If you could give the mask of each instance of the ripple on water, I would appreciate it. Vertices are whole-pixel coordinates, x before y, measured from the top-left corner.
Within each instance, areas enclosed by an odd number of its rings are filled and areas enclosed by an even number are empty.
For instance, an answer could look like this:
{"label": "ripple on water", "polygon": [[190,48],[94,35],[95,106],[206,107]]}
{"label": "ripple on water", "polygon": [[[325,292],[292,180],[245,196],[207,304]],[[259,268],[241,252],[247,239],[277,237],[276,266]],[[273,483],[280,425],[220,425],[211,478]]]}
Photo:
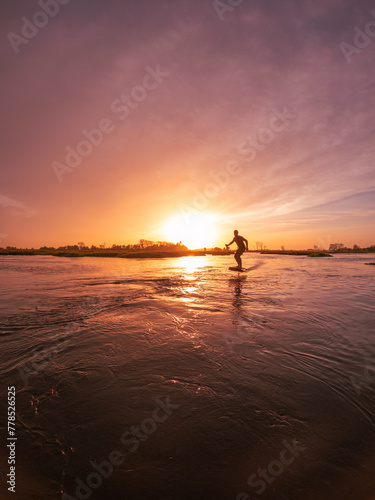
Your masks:
{"label": "ripple on water", "polygon": [[[19,438],[25,451],[20,458],[29,490],[24,497],[48,491],[51,497],[62,489],[73,494],[74,477],[86,477],[95,462],[106,460],[113,448],[127,452],[127,461],[106,484],[109,498],[120,498],[124,490],[132,498],[146,498],[152,490],[158,498],[178,498],[183,490],[188,498],[197,498],[207,492],[206,498],[235,498],[241,490],[254,494],[248,483],[249,475],[278,459],[285,440],[298,442],[305,449],[269,487],[263,498],[298,499],[308,500],[337,498],[343,483],[347,491],[358,491],[357,500],[370,498],[366,489],[372,480],[375,411],[373,373],[375,355],[374,322],[374,285],[370,269],[354,257],[318,262],[291,256],[245,256],[250,268],[260,260],[262,264],[239,278],[226,271],[233,257],[204,257],[186,261],[175,259],[160,261],[127,262],[123,259],[82,259],[78,262],[17,259],[0,272],[8,289],[9,302],[3,311],[0,332],[3,344],[0,378],[4,386],[14,383],[18,389]],[[152,416],[158,398],[167,398],[178,407],[132,454],[124,450],[119,437]],[[23,385],[17,368],[30,365],[33,356],[58,341],[59,345],[30,377]],[[75,334],[67,337],[73,324]]]}

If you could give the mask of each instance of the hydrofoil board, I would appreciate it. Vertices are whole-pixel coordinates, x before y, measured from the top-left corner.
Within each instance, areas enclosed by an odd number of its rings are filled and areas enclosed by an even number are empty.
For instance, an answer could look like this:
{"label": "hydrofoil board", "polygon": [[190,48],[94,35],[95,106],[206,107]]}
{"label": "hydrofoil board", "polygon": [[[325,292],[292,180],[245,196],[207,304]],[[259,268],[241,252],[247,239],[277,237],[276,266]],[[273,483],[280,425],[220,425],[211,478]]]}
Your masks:
{"label": "hydrofoil board", "polygon": [[245,268],[243,268],[233,267],[229,267],[229,270],[234,271],[241,272],[245,272],[249,270]]}

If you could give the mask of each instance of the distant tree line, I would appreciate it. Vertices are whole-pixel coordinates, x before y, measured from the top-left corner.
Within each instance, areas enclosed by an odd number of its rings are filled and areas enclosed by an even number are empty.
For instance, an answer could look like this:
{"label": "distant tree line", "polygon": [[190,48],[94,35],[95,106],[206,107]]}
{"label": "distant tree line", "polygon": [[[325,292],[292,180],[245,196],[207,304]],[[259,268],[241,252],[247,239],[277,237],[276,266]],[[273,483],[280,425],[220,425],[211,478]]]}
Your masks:
{"label": "distant tree line", "polygon": [[138,243],[122,245],[118,244],[114,244],[108,247],[103,244],[98,246],[94,245],[88,246],[83,242],[79,242],[75,245],[71,245],[61,246],[57,248],[44,246],[38,250],[49,250],[47,251],[56,250],[83,251],[98,251],[102,250],[109,251],[122,251],[120,250],[132,251],[143,250],[147,248],[148,251],[156,250],[157,251],[165,250],[170,251],[177,250],[175,251],[187,250],[186,246],[181,244],[181,242],[177,243],[173,243],[164,241],[159,241],[155,242],[141,238]]}
{"label": "distant tree line", "polygon": [[0,253],[11,252],[17,254],[51,253],[65,252],[90,253],[107,253],[138,252],[147,249],[148,252],[158,251],[173,252],[187,251],[189,249],[180,242],[178,243],[174,243],[163,241],[159,241],[155,242],[150,240],[142,239],[138,243],[122,245],[114,244],[108,247],[104,244],[98,246],[94,245],[89,246],[81,241],[74,245],[66,245],[57,247],[47,246],[43,246],[38,249],[30,248],[32,249],[24,249],[13,246],[7,246],[5,249],[0,247]]}
{"label": "distant tree line", "polygon": [[345,252],[343,253],[350,252],[366,252],[366,251],[370,252],[374,252],[375,250],[375,245],[372,245],[368,247],[361,247],[356,244],[353,245],[353,248],[347,247],[342,243],[332,243],[334,244],[330,244],[329,251],[332,252]]}
{"label": "distant tree line", "polygon": [[[74,245],[68,245],[56,247],[43,246],[38,249],[24,249],[11,246],[4,248],[0,248],[0,254],[5,254],[10,253],[18,255],[48,254],[57,255],[61,254],[65,252],[90,255],[98,254],[102,255],[104,254],[108,255],[141,252],[181,252],[188,251],[188,248],[180,242],[174,243],[163,241],[155,241],[144,239],[140,239],[138,243],[122,245],[114,244],[108,247],[105,243],[98,246],[94,245],[89,246],[81,241]],[[375,252],[375,244],[368,247],[361,247],[356,244],[351,248],[347,247],[342,243],[332,243],[329,247],[328,252],[346,253],[349,252]],[[266,246],[261,242],[255,241],[256,251],[267,252],[271,253],[274,252],[280,253],[281,252],[289,253],[293,250],[286,250],[284,246],[281,246],[281,250],[267,250]],[[210,249],[201,249],[205,251],[213,251],[218,253],[229,252],[226,248],[222,249],[217,247]],[[322,250],[315,245],[313,249],[307,251],[317,251]]]}

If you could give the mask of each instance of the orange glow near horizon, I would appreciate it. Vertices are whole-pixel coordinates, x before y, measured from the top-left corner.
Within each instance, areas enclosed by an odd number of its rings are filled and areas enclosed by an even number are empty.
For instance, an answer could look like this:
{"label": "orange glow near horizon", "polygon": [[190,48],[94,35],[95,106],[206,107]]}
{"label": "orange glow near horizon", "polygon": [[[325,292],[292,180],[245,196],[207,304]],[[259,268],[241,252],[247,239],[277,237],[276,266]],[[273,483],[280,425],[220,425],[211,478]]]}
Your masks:
{"label": "orange glow near horizon", "polygon": [[217,229],[215,223],[215,217],[213,214],[203,213],[195,214],[179,215],[172,217],[165,221],[162,227],[162,233],[165,239],[175,243],[180,242],[185,245],[190,249],[196,249],[215,246],[217,238]]}

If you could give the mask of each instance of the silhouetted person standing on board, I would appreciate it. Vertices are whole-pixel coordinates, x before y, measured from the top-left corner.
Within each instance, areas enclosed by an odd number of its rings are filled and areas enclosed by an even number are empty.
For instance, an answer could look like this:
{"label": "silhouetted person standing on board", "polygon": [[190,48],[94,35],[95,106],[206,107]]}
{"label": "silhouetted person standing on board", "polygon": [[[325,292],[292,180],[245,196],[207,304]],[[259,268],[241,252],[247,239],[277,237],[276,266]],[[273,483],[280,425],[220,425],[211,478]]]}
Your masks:
{"label": "silhouetted person standing on board", "polygon": [[[233,242],[236,242],[238,248],[234,256],[235,259],[238,264],[238,268],[242,269],[242,263],[241,256],[244,252],[245,250],[248,251],[248,241],[243,237],[238,234],[238,230],[234,230],[234,237],[230,243],[226,245],[227,249]],[[245,246],[246,243],[246,248]]]}

